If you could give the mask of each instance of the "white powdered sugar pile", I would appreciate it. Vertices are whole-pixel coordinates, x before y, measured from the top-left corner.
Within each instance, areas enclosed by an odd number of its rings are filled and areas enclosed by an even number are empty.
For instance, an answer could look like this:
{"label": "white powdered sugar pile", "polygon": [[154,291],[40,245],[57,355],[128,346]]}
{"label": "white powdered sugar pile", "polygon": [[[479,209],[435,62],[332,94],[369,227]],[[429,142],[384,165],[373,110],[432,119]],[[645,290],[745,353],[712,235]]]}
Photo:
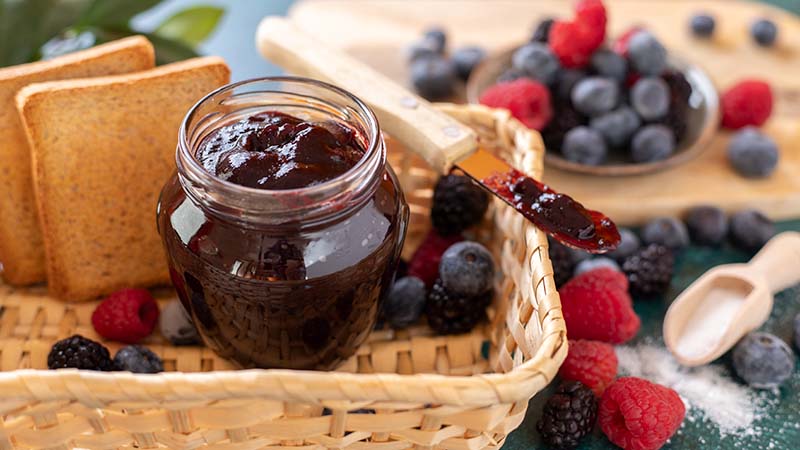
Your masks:
{"label": "white powdered sugar pile", "polygon": [[727,375],[723,367],[710,365],[696,368],[682,367],[662,345],[641,344],[634,346],[620,346],[616,348],[619,364],[619,374],[640,377],[671,388],[678,392],[687,407],[687,420],[692,422],[702,417],[714,423],[719,429],[721,435],[737,434],[744,435],[752,435],[759,432],[752,424],[763,414],[764,407],[762,399],[746,386],[738,383]]}

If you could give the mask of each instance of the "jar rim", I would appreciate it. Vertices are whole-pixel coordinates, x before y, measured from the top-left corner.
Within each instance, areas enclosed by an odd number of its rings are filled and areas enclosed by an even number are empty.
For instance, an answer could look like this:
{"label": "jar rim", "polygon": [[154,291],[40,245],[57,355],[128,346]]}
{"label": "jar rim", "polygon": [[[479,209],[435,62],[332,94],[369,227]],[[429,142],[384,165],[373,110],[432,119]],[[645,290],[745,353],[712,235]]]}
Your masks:
{"label": "jar rim", "polygon": [[[179,179],[187,194],[204,203],[212,210],[224,215],[264,223],[278,224],[301,221],[310,223],[329,215],[335,204],[350,203],[360,204],[371,197],[379,182],[379,176],[386,163],[386,151],[382,140],[378,121],[374,113],[363,101],[353,94],[332,84],[310,78],[289,76],[274,76],[249,79],[225,85],[207,94],[189,109],[180,126],[176,156]],[[285,94],[293,98],[307,97],[322,105],[338,109],[344,105],[357,116],[366,148],[364,154],[359,161],[343,173],[329,180],[304,187],[288,189],[262,189],[240,185],[220,178],[205,169],[196,156],[195,137],[191,136],[202,123],[213,114],[197,117],[202,108],[208,106],[223,106],[226,99],[235,99],[240,95],[246,96],[253,93],[274,95]],[[341,100],[341,105],[330,100],[302,93],[305,88],[331,94]],[[236,88],[259,87],[279,83],[280,89],[237,93]],[[313,107],[312,103],[305,105],[296,99],[298,107]],[[264,102],[265,109],[269,106],[270,102]],[[298,90],[292,91],[290,86],[295,86]],[[206,128],[214,129],[214,123]],[[223,99],[218,103],[214,103],[218,98]],[[230,92],[230,97],[223,96]]]}
{"label": "jar rim", "polygon": [[[377,118],[372,110],[359,98],[350,92],[332,84],[323,81],[305,77],[291,76],[270,76],[253,78],[227,84],[207,94],[191,107],[181,123],[179,130],[179,153],[185,151],[188,163],[193,169],[198,170],[210,176],[215,181],[234,189],[254,195],[265,195],[272,196],[285,194],[290,195],[307,194],[314,190],[324,190],[340,179],[345,178],[353,172],[359,172],[371,155],[380,149],[380,130]],[[369,145],[360,160],[345,172],[329,180],[306,187],[287,189],[264,189],[245,186],[221,179],[208,172],[191,152],[186,133],[189,124],[200,106],[221,93],[243,86],[261,82],[289,82],[315,86],[330,90],[347,98],[357,104],[367,120],[369,134],[366,138]]]}

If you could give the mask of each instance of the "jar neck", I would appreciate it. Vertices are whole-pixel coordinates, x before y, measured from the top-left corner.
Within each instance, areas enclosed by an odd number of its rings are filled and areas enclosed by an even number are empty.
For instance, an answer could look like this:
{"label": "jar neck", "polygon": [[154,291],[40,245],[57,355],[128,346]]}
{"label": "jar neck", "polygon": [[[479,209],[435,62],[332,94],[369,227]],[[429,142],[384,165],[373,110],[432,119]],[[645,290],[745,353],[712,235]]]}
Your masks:
{"label": "jar neck", "polygon": [[[252,80],[231,84],[211,93],[195,105],[188,113],[180,129],[176,160],[179,180],[186,194],[208,212],[247,227],[315,227],[347,216],[359,208],[373,196],[381,182],[386,162],[386,151],[377,120],[371,110],[353,95],[331,85],[314,80],[292,77],[272,77]],[[225,181],[206,170],[197,159],[197,150],[207,135],[220,127],[264,111],[278,111],[312,121],[335,120],[352,129],[366,150],[362,158],[344,174],[323,183],[297,189],[271,190],[252,188]]]}

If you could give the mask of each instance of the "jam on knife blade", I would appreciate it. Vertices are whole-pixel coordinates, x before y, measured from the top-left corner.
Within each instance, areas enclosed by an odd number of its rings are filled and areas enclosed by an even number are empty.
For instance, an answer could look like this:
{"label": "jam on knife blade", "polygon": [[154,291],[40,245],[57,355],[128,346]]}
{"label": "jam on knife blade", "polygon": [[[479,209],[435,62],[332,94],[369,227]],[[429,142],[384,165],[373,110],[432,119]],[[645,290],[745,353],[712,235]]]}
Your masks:
{"label": "jam on knife blade", "polygon": [[559,241],[567,245],[593,253],[602,253],[615,249],[621,239],[616,226],[610,219],[600,212],[586,209],[583,205],[564,194],[557,193],[546,185],[531,178],[517,170],[484,149],[480,149],[455,165],[457,167],[495,195],[502,199],[538,227]]}

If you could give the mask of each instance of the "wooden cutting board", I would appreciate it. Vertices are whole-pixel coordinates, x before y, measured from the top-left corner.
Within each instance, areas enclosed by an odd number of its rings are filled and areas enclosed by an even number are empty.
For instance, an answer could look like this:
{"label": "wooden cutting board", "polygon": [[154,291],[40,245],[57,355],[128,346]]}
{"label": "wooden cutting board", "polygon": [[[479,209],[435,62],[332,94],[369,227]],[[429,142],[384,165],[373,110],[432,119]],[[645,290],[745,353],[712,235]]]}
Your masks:
{"label": "wooden cutting board", "polygon": [[[727,164],[724,153],[730,133],[720,132],[706,152],[695,160],[664,172],[634,177],[611,178],[572,174],[552,168],[546,168],[545,181],[592,207],[604,211],[621,224],[636,224],[655,216],[681,214],[686,208],[703,203],[716,204],[731,212],[748,207],[757,207],[776,219],[800,217],[800,20],[786,12],[764,5],[734,1],[606,0],[610,15],[610,35],[615,36],[634,24],[644,25],[656,33],[670,50],[683,56],[707,70],[719,89],[745,77],[766,77],[773,85],[777,100],[775,113],[765,127],[767,133],[777,141],[781,149],[781,160],[775,173],[767,180],[752,181],[738,176]],[[527,40],[534,25],[545,16],[569,17],[572,2],[562,1],[438,1],[386,0],[370,2],[355,0],[304,0],[293,7],[289,15],[301,26],[325,41],[344,49],[400,82],[407,84],[408,77],[403,50],[429,25],[441,23],[448,31],[452,47],[467,44],[480,44],[490,51],[500,51]],[[748,32],[750,21],[760,17],[769,17],[780,26],[780,44],[771,50],[753,45]],[[700,11],[708,11],[717,18],[717,30],[712,42],[693,39],[687,31],[689,16]]]}

